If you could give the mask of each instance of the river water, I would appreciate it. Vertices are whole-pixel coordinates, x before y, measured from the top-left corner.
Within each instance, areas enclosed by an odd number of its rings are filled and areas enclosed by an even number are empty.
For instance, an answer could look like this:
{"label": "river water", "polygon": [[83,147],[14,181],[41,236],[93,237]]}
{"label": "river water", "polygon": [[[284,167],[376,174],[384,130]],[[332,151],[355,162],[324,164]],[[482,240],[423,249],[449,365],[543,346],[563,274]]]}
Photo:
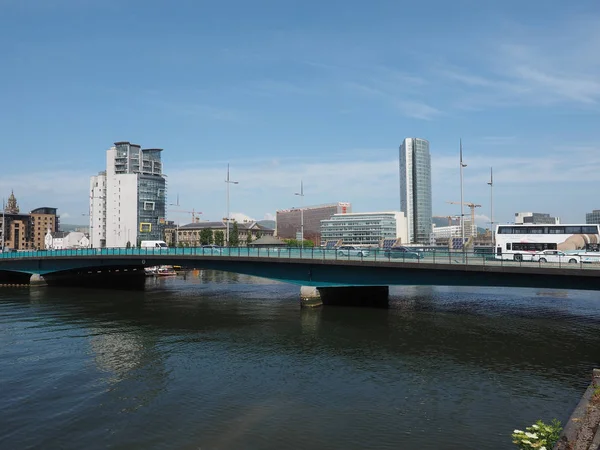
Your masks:
{"label": "river water", "polygon": [[0,288],[0,449],[48,448],[185,449],[512,449],[511,430],[525,427],[538,419],[566,421],[588,384],[592,368],[600,366],[600,294],[589,292],[513,289],[419,287],[392,287],[390,309],[327,307],[315,310],[299,309],[297,286],[233,274],[204,271],[187,273],[186,278],[149,279],[145,292],[51,288]]}

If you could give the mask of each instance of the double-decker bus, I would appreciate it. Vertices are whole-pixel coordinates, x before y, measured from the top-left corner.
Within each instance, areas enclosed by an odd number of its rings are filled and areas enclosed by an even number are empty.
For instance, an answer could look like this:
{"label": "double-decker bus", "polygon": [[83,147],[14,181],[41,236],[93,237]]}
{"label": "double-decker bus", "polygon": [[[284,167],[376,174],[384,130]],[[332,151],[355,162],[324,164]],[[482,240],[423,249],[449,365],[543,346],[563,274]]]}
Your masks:
{"label": "double-decker bus", "polygon": [[556,250],[571,254],[581,255],[583,261],[588,262],[595,261],[600,262],[600,225],[594,224],[560,224],[555,225],[537,224],[514,224],[510,225],[497,225],[495,236],[495,245],[496,259],[501,259],[519,261],[530,261],[536,253],[546,250]]}

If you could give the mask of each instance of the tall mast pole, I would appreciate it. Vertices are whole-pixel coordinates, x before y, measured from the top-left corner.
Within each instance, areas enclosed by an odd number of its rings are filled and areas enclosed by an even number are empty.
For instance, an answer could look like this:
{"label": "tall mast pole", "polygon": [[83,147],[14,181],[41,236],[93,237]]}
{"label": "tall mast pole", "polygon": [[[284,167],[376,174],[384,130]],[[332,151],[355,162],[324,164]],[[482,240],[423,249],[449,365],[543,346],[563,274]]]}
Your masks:
{"label": "tall mast pole", "polygon": [[491,234],[492,246],[494,246],[495,235],[493,227],[494,222],[493,219],[493,169],[494,168],[490,167],[490,182],[489,180],[488,184],[490,187],[490,232]]}
{"label": "tall mast pole", "polygon": [[226,239],[225,246],[229,247],[229,229],[230,215],[229,208],[230,210],[229,199],[229,185],[232,184],[236,184],[240,183],[236,181],[231,181],[230,178],[229,163],[227,166],[227,177],[225,181],[226,183],[227,210],[226,225]]}
{"label": "tall mast pole", "polygon": [[5,242],[5,202],[3,197],[2,217],[2,238],[1,242],[0,251],[4,252]]}
{"label": "tall mast pole", "polygon": [[462,140],[461,138],[460,143],[460,184],[461,196],[460,200],[461,206],[461,233],[462,241],[461,246],[464,253],[465,249],[465,239],[464,218],[464,201],[463,196],[464,198],[463,179],[463,169],[467,165],[463,163]]}
{"label": "tall mast pole", "polygon": [[229,163],[227,166],[226,191],[226,231],[225,246],[229,247],[229,214],[230,216],[229,209],[229,186],[230,182],[229,173]]}

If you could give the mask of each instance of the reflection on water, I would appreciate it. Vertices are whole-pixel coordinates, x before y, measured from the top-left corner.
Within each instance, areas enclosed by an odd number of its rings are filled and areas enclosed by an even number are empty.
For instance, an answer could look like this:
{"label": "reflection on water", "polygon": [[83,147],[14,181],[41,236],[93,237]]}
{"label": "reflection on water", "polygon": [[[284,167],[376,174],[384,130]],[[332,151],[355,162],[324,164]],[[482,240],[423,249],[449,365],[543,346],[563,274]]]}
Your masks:
{"label": "reflection on water", "polygon": [[0,379],[3,395],[0,399],[0,447],[129,448],[235,449],[240,448],[296,448],[511,449],[510,432],[539,418],[565,420],[587,385],[591,368],[599,365],[600,302],[594,293],[538,290],[422,287],[392,288],[390,309],[339,308],[299,309],[298,287],[224,272],[198,270],[177,278],[148,279],[146,292],[129,292],[58,288],[0,291]]}

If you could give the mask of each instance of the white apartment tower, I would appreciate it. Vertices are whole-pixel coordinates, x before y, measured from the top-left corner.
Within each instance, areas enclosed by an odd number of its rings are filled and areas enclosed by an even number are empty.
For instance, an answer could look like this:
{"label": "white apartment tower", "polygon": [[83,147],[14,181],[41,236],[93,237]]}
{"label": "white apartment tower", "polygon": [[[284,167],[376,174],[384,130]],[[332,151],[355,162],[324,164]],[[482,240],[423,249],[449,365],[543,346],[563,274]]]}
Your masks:
{"label": "white apartment tower", "polygon": [[138,145],[127,142],[117,142],[107,152],[106,171],[90,178],[90,224],[91,246],[95,248],[116,247],[136,246],[143,240],[156,240],[163,239],[163,227],[165,223],[166,195],[166,181],[162,172],[161,149],[143,149]]}
{"label": "white apartment tower", "polygon": [[401,210],[406,214],[408,231],[408,239],[410,243],[429,244],[432,232],[431,162],[428,141],[420,138],[406,138],[400,147],[399,152],[400,192]]}

